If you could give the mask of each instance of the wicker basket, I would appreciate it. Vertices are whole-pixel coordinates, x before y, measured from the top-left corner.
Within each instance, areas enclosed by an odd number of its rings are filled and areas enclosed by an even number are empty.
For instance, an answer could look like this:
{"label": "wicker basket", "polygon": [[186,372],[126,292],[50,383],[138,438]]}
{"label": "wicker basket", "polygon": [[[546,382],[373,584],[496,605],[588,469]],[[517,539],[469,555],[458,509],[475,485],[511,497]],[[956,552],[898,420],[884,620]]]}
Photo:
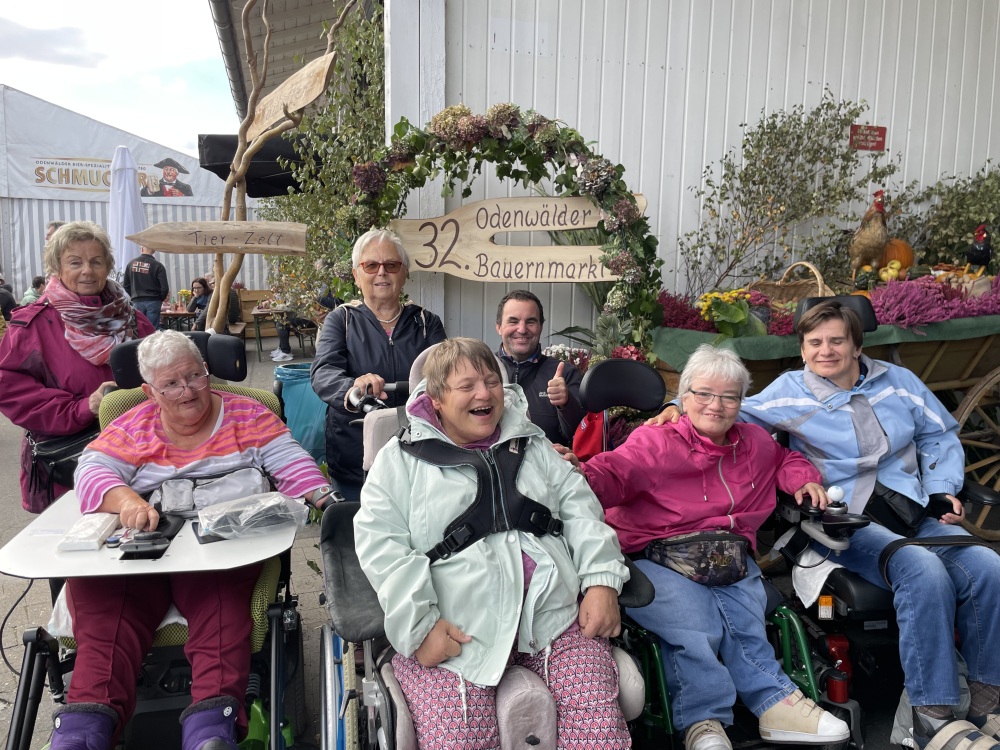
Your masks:
{"label": "wicker basket", "polygon": [[[766,295],[770,298],[773,310],[775,305],[798,301],[810,297],[822,297],[835,296],[833,290],[827,285],[818,269],[810,263],[803,261],[792,264],[778,281],[760,280],[747,285],[747,290],[756,290]],[[800,266],[806,268],[811,272],[814,278],[791,281],[787,281],[794,269]]]}

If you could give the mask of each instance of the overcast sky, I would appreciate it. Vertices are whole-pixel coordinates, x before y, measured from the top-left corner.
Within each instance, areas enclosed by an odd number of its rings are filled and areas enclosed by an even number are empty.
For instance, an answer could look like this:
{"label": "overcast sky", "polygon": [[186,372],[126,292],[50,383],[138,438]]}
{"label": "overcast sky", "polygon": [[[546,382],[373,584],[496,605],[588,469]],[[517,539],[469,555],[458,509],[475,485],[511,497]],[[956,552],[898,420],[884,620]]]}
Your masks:
{"label": "overcast sky", "polygon": [[24,0],[0,3],[0,83],[174,149],[196,156],[198,133],[235,133],[239,126],[207,0],[168,0],[162,3],[145,0],[97,0],[90,2],[59,0]]}

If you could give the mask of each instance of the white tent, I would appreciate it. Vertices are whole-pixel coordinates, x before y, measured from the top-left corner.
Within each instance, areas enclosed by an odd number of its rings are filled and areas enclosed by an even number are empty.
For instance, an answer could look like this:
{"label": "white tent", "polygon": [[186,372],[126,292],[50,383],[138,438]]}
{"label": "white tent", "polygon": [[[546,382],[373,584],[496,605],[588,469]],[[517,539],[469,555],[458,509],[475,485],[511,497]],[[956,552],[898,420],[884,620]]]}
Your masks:
{"label": "white tent", "polygon": [[[219,221],[225,182],[210,172],[199,167],[197,159],[0,84],[0,269],[19,297],[35,275],[43,275],[44,228],[49,221],[92,220],[108,229],[112,158],[119,144],[127,146],[136,162],[142,204],[148,225],[169,221]],[[157,258],[166,265],[172,295],[211,268],[215,256],[157,253]],[[268,288],[265,256],[247,255],[237,280],[252,288]],[[168,160],[181,166],[174,188],[164,188],[161,164]]]}

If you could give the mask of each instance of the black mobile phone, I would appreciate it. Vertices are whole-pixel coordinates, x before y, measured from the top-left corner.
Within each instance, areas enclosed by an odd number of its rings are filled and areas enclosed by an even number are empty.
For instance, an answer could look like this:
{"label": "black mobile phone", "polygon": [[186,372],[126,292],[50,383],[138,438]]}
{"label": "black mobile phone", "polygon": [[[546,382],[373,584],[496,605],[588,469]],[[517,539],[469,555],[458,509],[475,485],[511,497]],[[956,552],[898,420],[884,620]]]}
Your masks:
{"label": "black mobile phone", "polygon": [[122,560],[138,559],[158,559],[163,556],[170,544],[170,540],[163,538],[157,538],[153,539],[139,540],[132,539],[121,543],[120,547]]}

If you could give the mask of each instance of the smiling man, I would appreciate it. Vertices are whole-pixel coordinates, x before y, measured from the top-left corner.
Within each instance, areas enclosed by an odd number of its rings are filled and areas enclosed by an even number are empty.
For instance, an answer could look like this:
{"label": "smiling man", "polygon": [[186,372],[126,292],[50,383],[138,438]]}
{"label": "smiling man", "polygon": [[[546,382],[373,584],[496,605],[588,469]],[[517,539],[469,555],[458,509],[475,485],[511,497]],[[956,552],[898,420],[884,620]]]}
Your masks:
{"label": "smiling man", "polygon": [[501,348],[496,352],[506,369],[509,381],[521,385],[529,405],[528,414],[531,421],[542,428],[550,441],[570,446],[575,431],[584,415],[579,398],[579,389],[582,378],[580,371],[571,364],[548,357],[542,353],[539,342],[544,320],[543,307],[538,297],[526,290],[516,290],[507,294],[498,304],[496,329],[501,338]]}

